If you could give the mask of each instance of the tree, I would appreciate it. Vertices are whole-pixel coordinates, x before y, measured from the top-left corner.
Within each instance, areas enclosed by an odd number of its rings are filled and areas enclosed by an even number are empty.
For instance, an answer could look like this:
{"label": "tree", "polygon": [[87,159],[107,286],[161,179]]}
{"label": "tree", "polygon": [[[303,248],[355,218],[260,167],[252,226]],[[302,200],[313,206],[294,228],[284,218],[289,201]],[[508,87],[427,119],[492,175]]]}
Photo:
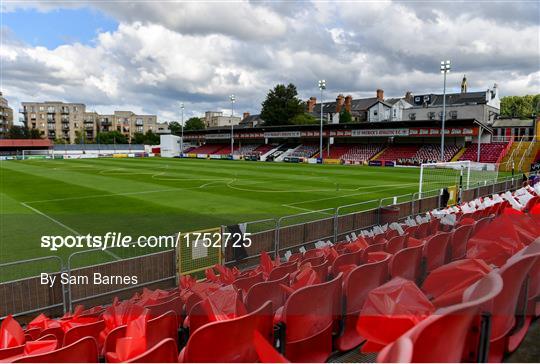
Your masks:
{"label": "tree", "polygon": [[535,95],[515,96],[507,96],[501,98],[501,107],[500,112],[502,116],[526,119],[531,118],[533,114],[537,116],[540,111],[540,94]]}
{"label": "tree", "polygon": [[30,129],[26,126],[22,126],[14,125],[8,130],[6,137],[8,139],[38,139],[42,138],[42,136],[41,132],[37,129]]}
{"label": "tree", "polygon": [[173,121],[169,123],[169,129],[173,135],[181,135],[181,129],[182,127],[179,122]]}
{"label": "tree", "polygon": [[185,131],[200,130],[205,129],[205,125],[203,120],[201,118],[195,117],[191,117],[193,118],[188,119],[185,124]]}
{"label": "tree", "polygon": [[269,92],[265,100],[262,104],[261,117],[265,121],[265,125],[291,125],[294,117],[304,113],[305,109],[304,103],[297,96],[297,89],[292,83],[286,86],[283,84],[278,84],[271,90]]}
{"label": "tree", "polygon": [[144,144],[145,136],[143,133],[137,132],[135,134],[134,132],[132,139],[132,143],[137,144]]}
{"label": "tree", "polygon": [[343,109],[340,113],[339,118],[339,122],[342,123],[351,123],[352,121],[352,117],[350,113],[350,112],[345,109]]}
{"label": "tree", "polygon": [[92,144],[93,142],[87,139],[87,136],[85,132],[83,131],[75,131],[76,136],[75,139],[74,143],[77,144]]}
{"label": "tree", "polygon": [[127,137],[120,132],[118,131],[110,131],[108,132],[101,132],[97,133],[96,138],[97,142],[100,144],[127,144],[128,142]]}
{"label": "tree", "polygon": [[144,144],[151,145],[159,145],[160,143],[160,136],[150,130],[148,130],[144,136]]}
{"label": "tree", "polygon": [[307,113],[303,113],[295,116],[291,119],[291,123],[295,125],[303,125],[314,124],[318,124],[320,121],[312,115]]}

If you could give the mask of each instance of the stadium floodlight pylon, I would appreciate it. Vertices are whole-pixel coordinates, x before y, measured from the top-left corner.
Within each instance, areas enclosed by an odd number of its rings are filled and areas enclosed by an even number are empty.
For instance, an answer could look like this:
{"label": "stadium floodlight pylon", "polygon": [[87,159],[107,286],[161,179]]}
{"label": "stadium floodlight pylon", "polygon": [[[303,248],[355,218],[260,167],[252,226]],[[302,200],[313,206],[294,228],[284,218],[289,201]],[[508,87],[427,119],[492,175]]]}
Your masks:
{"label": "stadium floodlight pylon", "polygon": [[54,159],[54,149],[34,149],[32,150],[22,150],[22,158],[23,160],[30,159]]}
{"label": "stadium floodlight pylon", "polygon": [[480,184],[486,184],[496,182],[498,178],[498,165],[490,163],[483,163],[468,161],[457,161],[453,162],[448,162],[426,163],[421,164],[419,187],[419,197],[422,198],[422,194],[435,190],[440,190],[446,188],[455,187],[459,190],[472,188]]}

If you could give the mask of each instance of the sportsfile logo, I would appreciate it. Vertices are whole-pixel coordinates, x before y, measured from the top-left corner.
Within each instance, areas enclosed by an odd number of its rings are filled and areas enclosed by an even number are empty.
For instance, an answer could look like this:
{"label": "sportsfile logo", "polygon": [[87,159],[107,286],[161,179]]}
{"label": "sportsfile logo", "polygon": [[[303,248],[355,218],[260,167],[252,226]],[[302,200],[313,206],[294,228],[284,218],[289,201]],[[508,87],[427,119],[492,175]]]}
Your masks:
{"label": "sportsfile logo", "polygon": [[206,232],[179,233],[175,235],[152,235],[135,237],[118,232],[108,232],[104,235],[69,235],[65,236],[53,235],[45,235],[41,237],[41,247],[48,250],[53,251],[63,248],[75,248],[79,249],[83,248],[104,250],[114,248],[146,248],[175,249],[181,245],[191,248],[203,247],[205,248],[242,247],[246,248],[251,246],[252,242],[250,238],[251,233],[236,233],[216,232],[212,233]]}

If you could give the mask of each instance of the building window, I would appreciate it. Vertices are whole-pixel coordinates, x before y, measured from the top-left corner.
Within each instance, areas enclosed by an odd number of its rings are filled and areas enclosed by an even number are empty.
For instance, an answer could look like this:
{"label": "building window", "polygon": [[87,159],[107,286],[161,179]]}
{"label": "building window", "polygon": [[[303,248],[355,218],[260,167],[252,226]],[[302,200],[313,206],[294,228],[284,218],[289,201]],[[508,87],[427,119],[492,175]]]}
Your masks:
{"label": "building window", "polygon": [[374,116],[377,116],[378,114],[378,110],[374,110]]}
{"label": "building window", "polygon": [[409,113],[409,120],[416,120],[416,113]]}
{"label": "building window", "polygon": [[393,117],[396,118],[397,114],[397,110],[395,109],[393,109]]}
{"label": "building window", "polygon": [[434,120],[435,118],[435,112],[429,112],[428,115],[428,119],[430,120]]}
{"label": "building window", "polygon": [[47,112],[49,113],[53,113],[55,112],[55,108],[54,106],[50,106],[47,108]]}
{"label": "building window", "polygon": [[39,109],[39,111],[44,111],[44,109],[45,111],[44,106],[40,106]]}
{"label": "building window", "polygon": [[457,111],[451,111],[450,114],[450,118],[453,119],[457,119]]}

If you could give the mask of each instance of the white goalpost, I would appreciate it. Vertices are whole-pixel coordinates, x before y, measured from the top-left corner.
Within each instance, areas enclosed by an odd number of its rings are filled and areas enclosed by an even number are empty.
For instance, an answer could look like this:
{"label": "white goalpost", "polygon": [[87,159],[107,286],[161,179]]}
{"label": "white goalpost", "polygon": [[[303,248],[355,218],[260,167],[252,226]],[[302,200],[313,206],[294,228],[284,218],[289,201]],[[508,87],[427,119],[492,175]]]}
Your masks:
{"label": "white goalpost", "polygon": [[31,150],[22,150],[22,158],[23,160],[32,159],[54,159],[54,150],[52,149],[35,149]]}
{"label": "white goalpost", "polygon": [[498,165],[491,163],[481,163],[469,161],[457,161],[454,162],[425,163],[421,165],[419,185],[419,195],[425,194],[431,191],[438,191],[445,188],[449,188],[453,187],[467,189],[472,188],[480,184],[488,184],[495,183],[498,178]]}

